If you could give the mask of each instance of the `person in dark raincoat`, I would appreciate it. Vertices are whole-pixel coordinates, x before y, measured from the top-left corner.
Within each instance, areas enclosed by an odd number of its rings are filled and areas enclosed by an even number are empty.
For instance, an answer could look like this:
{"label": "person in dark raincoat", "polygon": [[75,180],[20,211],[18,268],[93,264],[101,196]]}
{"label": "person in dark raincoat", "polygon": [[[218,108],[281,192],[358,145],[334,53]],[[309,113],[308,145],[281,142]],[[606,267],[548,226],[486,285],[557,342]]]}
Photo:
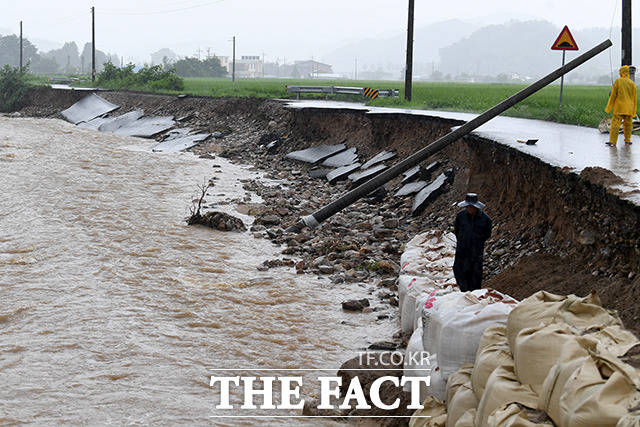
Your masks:
{"label": "person in dark raincoat", "polygon": [[464,201],[457,204],[465,209],[458,213],[455,220],[454,230],[457,240],[455,259],[453,269],[456,281],[461,291],[471,291],[481,288],[483,263],[484,242],[491,236],[492,222],[488,215],[482,209],[486,206],[478,200],[478,195],[474,193],[468,193]]}

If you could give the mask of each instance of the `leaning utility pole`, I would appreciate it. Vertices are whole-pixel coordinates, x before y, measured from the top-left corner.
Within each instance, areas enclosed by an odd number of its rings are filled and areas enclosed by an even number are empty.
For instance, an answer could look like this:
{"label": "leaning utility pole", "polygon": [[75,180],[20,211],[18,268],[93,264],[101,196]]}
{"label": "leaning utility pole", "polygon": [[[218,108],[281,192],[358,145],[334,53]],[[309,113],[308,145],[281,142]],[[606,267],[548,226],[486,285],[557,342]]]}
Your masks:
{"label": "leaning utility pole", "polygon": [[23,71],[23,24],[21,20],[20,23],[20,30],[19,51],[19,68],[21,74]]}
{"label": "leaning utility pole", "polygon": [[413,49],[414,17],[414,6],[415,0],[409,0],[407,35],[406,61],[405,78],[405,98],[407,101],[411,101],[412,95],[412,75],[413,53]]}
{"label": "leaning utility pole", "polygon": [[91,7],[92,21],[92,82],[95,81],[96,73],[95,52],[95,7]]}
{"label": "leaning utility pole", "polygon": [[433,154],[463,137],[482,125],[551,83],[608,48],[612,45],[611,40],[607,40],[579,56],[565,65],[525,88],[459,127],[454,128],[450,133],[425,146],[412,155],[340,197],[317,211],[302,218],[294,225],[286,230],[293,232],[299,232],[303,227],[316,228],[325,220],[353,203],[359,199],[364,197],[400,174],[416,166]]}
{"label": "leaning utility pole", "polygon": [[237,37],[233,36],[233,46],[232,73],[232,82],[235,82],[235,78],[236,60],[236,41],[235,43],[236,38]]}
{"label": "leaning utility pole", "polygon": [[622,36],[621,45],[622,50],[621,53],[621,65],[632,65],[632,19],[631,12],[632,4],[631,0],[622,0],[622,31],[621,38]]}

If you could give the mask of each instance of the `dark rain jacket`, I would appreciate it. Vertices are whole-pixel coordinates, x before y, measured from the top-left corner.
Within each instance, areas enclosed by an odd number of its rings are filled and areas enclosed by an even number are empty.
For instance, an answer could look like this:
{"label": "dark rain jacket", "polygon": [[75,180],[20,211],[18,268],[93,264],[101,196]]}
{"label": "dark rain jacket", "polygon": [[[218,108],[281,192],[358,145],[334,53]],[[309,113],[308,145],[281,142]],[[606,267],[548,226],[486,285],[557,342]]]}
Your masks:
{"label": "dark rain jacket", "polygon": [[462,291],[468,291],[480,288],[482,279],[483,254],[485,241],[490,237],[492,228],[492,222],[488,215],[481,210],[475,215],[470,214],[465,209],[456,215],[454,230],[457,240],[456,252],[454,264],[454,273],[459,286]]}

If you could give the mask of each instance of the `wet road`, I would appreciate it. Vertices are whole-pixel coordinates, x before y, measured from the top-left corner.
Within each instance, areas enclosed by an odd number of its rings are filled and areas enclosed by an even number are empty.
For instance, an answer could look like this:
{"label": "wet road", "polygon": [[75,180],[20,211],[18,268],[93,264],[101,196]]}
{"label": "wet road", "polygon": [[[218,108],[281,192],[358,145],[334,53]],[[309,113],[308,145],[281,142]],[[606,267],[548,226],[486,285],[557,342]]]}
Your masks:
{"label": "wet road", "polygon": [[[339,302],[349,297],[362,297],[366,289],[352,285],[348,291],[325,280],[295,275],[293,269],[275,269],[262,274],[255,269],[263,260],[280,257],[279,250],[265,240],[254,239],[251,233],[229,234],[183,224],[197,184],[214,175],[213,163],[223,167],[208,203],[244,197],[239,179],[254,178],[258,175],[221,159],[203,160],[189,154],[148,153],[149,141],[84,130],[58,120],[0,118],[0,302],[0,423],[143,424],[167,425],[180,424],[254,425],[256,420],[224,420],[212,418],[217,397],[208,384],[212,369],[238,368],[237,376],[261,368],[335,368],[371,341],[384,339],[394,330],[390,323],[374,322],[376,314],[356,315],[341,312]],[[281,424],[300,425],[301,420],[281,420]],[[224,206],[231,213],[234,203]]]}

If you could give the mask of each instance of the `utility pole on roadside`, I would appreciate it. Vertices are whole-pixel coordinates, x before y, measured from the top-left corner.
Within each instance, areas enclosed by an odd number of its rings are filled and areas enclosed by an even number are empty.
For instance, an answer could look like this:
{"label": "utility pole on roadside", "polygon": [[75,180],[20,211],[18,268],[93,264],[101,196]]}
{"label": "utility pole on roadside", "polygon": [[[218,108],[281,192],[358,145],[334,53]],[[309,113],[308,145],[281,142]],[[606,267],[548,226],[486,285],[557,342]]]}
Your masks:
{"label": "utility pole on roadside", "polygon": [[232,82],[235,82],[235,78],[236,60],[236,38],[237,37],[233,36],[233,43],[232,70]]}
{"label": "utility pole on roadside", "polygon": [[91,7],[92,23],[92,82],[94,82],[96,77],[96,73],[95,52],[95,7]]}
{"label": "utility pole on roadside", "polygon": [[19,68],[21,74],[23,71],[23,23],[24,22],[20,21],[20,30],[19,51]]}
{"label": "utility pole on roadside", "polygon": [[[622,0],[622,18],[621,41],[621,65],[625,65],[632,66],[632,0]],[[635,69],[632,68],[630,77],[635,81]]]}
{"label": "utility pole on roadside", "polygon": [[357,80],[358,69],[357,56],[355,59],[354,79],[355,80]]}
{"label": "utility pole on roadside", "polygon": [[405,100],[411,101],[412,95],[412,76],[413,54],[413,44],[414,22],[414,10],[415,0],[409,0],[408,16],[407,37],[406,63],[405,76]]}

